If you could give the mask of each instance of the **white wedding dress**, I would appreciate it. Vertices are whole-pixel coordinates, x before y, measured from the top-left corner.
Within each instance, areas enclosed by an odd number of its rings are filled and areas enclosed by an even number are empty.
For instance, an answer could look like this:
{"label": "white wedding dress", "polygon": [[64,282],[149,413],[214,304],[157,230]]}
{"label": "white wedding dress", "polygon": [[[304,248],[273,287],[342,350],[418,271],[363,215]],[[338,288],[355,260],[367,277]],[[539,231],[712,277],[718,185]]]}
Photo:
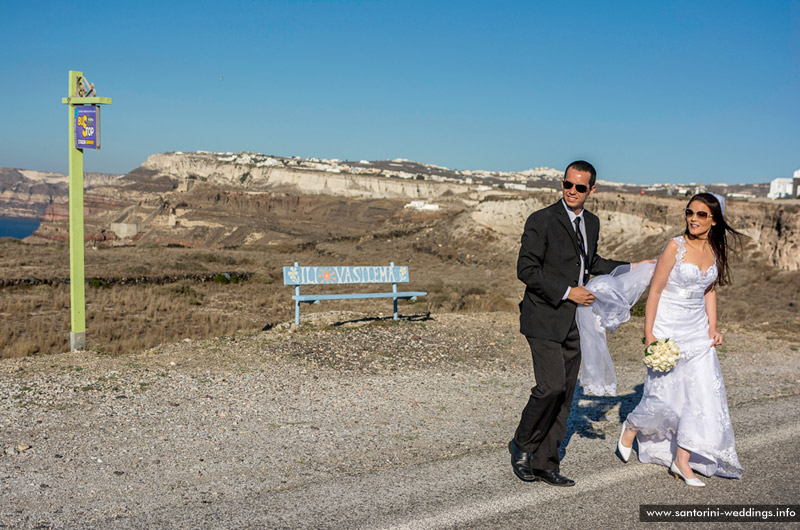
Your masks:
{"label": "white wedding dress", "polygon": [[734,435],[730,419],[725,388],[716,353],[709,335],[709,324],[705,308],[704,291],[716,280],[718,272],[715,264],[703,273],[696,265],[684,262],[685,250],[683,235],[673,239],[678,245],[676,261],[660,297],[653,329],[656,339],[673,338],[679,345],[681,356],[675,368],[665,373],[648,369],[641,401],[626,419],[627,425],[637,431],[639,461],[670,466],[679,446],[691,452],[690,468],[706,476],[716,475],[738,479],[743,473],[735,448]]}

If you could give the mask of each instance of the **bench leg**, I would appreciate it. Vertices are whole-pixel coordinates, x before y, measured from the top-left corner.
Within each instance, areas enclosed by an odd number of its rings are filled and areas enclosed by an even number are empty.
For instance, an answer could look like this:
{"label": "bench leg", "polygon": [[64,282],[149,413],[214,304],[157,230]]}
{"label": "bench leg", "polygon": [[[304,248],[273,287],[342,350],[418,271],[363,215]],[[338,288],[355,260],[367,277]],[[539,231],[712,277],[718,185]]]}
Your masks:
{"label": "bench leg", "polygon": [[[393,292],[395,295],[395,297],[393,297],[393,308],[394,312],[393,319],[396,320],[398,319],[398,300],[396,296],[397,290],[397,284],[393,282],[392,287]],[[389,266],[394,267],[394,262],[391,262]]]}
{"label": "bench leg", "polygon": [[[300,303],[298,299],[295,299],[295,325],[299,327],[300,321]],[[296,286],[295,294],[299,299],[299,286]]]}

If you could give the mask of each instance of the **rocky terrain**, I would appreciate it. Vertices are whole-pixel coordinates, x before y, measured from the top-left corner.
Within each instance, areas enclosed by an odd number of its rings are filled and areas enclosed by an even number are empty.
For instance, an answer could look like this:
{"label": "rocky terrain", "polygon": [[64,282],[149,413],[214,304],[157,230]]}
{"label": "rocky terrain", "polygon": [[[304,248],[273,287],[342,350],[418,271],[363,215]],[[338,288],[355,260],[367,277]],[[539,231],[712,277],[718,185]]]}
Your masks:
{"label": "rocky terrain", "polygon": [[[82,352],[0,361],[0,528],[181,528],[207,525],[215,527],[341,528],[341,519],[318,516],[345,491],[329,491],[330,498],[308,512],[280,502],[283,497],[346,479],[356,485],[387,472],[407,473],[436,463],[450,469],[449,476],[470,456],[492,457],[491,472],[474,480],[490,481],[485,495],[524,486],[511,475],[505,448],[533,380],[529,352],[512,313],[413,315],[397,323],[358,313],[319,313],[302,329],[280,324],[269,331],[198,341],[187,340],[128,355]],[[619,382],[619,396],[594,397],[578,392],[569,422],[564,469],[581,482],[588,473],[573,474],[580,464],[591,461],[610,470],[623,470],[613,451],[621,419],[637,404],[645,371],[640,356],[641,317],[636,317],[609,337]],[[731,322],[719,354],[737,434],[742,434],[739,417],[756,404],[763,407],[800,394],[800,343],[773,338]],[[709,478],[710,504],[731,486],[738,502],[794,502],[798,476],[791,470],[768,479],[776,491],[757,498],[752,487],[758,485],[763,449],[745,454],[737,436],[743,466],[749,471],[738,488],[738,481]],[[671,489],[686,491],[663,472],[648,477],[658,491],[647,498],[662,500]],[[757,429],[762,433],[782,426],[768,421]],[[526,494],[553,493],[527,485]]]}
{"label": "rocky terrain", "polygon": [[[65,203],[68,196],[68,177],[59,173],[45,172],[7,168],[0,168],[0,216],[9,217],[32,218],[43,218],[48,206],[55,203]],[[84,179],[85,189],[90,192],[94,187],[113,185],[120,175],[93,173],[86,173]]]}
{"label": "rocky terrain", "polygon": [[[514,246],[526,214],[549,202],[558,184],[559,172],[545,167],[516,174],[492,172],[457,171],[408,161],[360,162],[275,157],[250,153],[197,153],[154,154],[140,167],[125,176],[89,175],[86,179],[86,239],[94,244],[150,244],[218,248],[308,243],[340,237],[359,237],[377,229],[411,230],[443,216],[454,220],[449,228],[455,233],[483,232],[487,239],[499,239],[503,252]],[[601,181],[591,209],[602,214],[609,247],[639,248],[651,237],[659,237],[682,222],[674,198],[665,195],[633,194],[638,188]],[[786,202],[756,203],[730,199],[729,215],[734,225],[742,230],[771,265],[785,271],[800,268],[797,206]],[[1,176],[0,214],[27,215],[43,210],[43,222],[35,237],[41,240],[67,241],[68,211],[64,195],[66,184],[62,175],[3,169]]]}
{"label": "rocky terrain", "polygon": [[[516,172],[476,170],[458,170],[401,159],[373,161],[349,161],[264,155],[256,153],[215,153],[201,151],[192,153],[163,153],[152,155],[140,166],[126,175],[85,174],[86,197],[100,209],[106,201],[109,207],[134,204],[148,198],[174,190],[185,191],[202,182],[218,187],[298,195],[332,195],[351,198],[367,198],[431,199],[445,195],[463,193],[466,185],[472,190],[509,189],[535,191],[558,189],[561,171],[545,167]],[[50,204],[56,208],[49,213],[50,218],[61,216],[58,205],[67,202],[67,177],[61,174],[0,167],[0,215],[8,217],[41,217]],[[769,184],[735,185],[724,184],[686,185],[661,184],[645,187],[600,179],[599,184],[607,191],[634,193],[644,192],[665,195],[684,195],[702,188],[718,193],[752,197],[765,197]],[[106,187],[95,197],[93,189]]]}
{"label": "rocky terrain", "polygon": [[[557,200],[558,192],[550,188],[510,189],[508,179],[502,188],[485,179],[513,176],[462,172],[404,161],[346,163],[282,158],[251,154],[175,153],[153,155],[143,166],[122,177],[96,176],[88,177],[85,201],[87,304],[89,346],[111,352],[127,352],[185,338],[199,339],[242,331],[254,331],[288,319],[291,309],[290,290],[282,286],[281,267],[296,262],[312,265],[370,265],[400,263],[410,266],[413,289],[430,293],[413,306],[413,311],[515,311],[522,289],[513,272],[521,229],[528,214]],[[6,171],[4,179],[34,179],[50,193],[40,229],[23,242],[0,240],[0,316],[0,358],[65,350],[68,333],[68,213],[66,203],[55,200],[55,191],[67,185],[57,175]],[[780,333],[798,320],[796,309],[800,269],[800,207],[785,201],[754,202],[730,198],[726,217],[745,235],[734,263],[734,285],[720,293],[726,315]],[[627,192],[603,182],[587,204],[602,220],[601,255],[634,261],[657,256],[666,239],[680,232],[685,197]],[[386,312],[382,301],[343,301],[302,309],[309,313],[334,309]],[[514,177],[558,185],[558,171],[541,168]]]}
{"label": "rocky terrain", "polygon": [[[257,524],[248,515],[255,505],[265,507],[260,522],[269,527],[337,527],[337,519],[305,519],[280,503],[282,498],[321,485],[454,462],[476,455],[502,454],[532,381],[529,351],[517,328],[516,306],[523,291],[514,270],[521,228],[528,214],[557,200],[557,176],[541,168],[524,179],[538,179],[538,189],[512,189],[503,175],[472,174],[402,161],[344,163],[209,153],[155,155],[127,176],[87,178],[87,351],[68,353],[69,309],[67,215],[59,176],[37,174],[28,211],[43,207],[44,220],[37,234],[23,241],[0,239],[0,528],[140,528],[198,526],[239,527]],[[726,216],[746,235],[732,263],[733,285],[719,289],[720,326],[726,341],[718,350],[733,415],[800,395],[800,345],[796,331],[800,325],[800,207],[787,202],[757,202],[729,199]],[[283,285],[280,268],[297,261],[304,265],[408,264],[412,289],[428,291],[426,298],[400,304],[401,321],[390,320],[391,302],[384,300],[333,301],[302,309],[302,326],[292,326],[291,289]],[[602,219],[600,250],[603,256],[632,260],[655,257],[668,238],[681,232],[686,197],[635,193],[603,184],[586,206]],[[642,303],[631,320],[609,338],[620,384],[620,396],[600,398],[579,394],[569,422],[570,464],[592,458],[601,444],[610,466],[620,419],[636,404],[644,375],[641,354]],[[790,497],[797,480],[783,476],[781,491]],[[8,180],[32,181],[30,172],[6,173]],[[8,206],[22,186],[2,198]],[[708,489],[725,489],[716,478]]]}

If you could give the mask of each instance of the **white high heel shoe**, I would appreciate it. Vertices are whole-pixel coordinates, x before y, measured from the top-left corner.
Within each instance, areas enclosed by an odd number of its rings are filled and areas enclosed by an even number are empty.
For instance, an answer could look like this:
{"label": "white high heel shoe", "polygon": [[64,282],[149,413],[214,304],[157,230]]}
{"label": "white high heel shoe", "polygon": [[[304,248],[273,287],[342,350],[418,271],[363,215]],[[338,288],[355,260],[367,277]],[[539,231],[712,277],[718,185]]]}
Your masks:
{"label": "white high heel shoe", "polygon": [[697,478],[686,478],[679,470],[676,465],[674,461],[673,461],[670,467],[670,473],[674,476],[677,481],[680,476],[688,486],[701,487],[705,486],[704,482]]}
{"label": "white high heel shoe", "polygon": [[617,449],[623,462],[627,463],[630,457],[632,451],[632,447],[625,447],[622,443],[622,439],[625,432],[627,428],[626,422],[623,422],[621,431],[617,446]]}

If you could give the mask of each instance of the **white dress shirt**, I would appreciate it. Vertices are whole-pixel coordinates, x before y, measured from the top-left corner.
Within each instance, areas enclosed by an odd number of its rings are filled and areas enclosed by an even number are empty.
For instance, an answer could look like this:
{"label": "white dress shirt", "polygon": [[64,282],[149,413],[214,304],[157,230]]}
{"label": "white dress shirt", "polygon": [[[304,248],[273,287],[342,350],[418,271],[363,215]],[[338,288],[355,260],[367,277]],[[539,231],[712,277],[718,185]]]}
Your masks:
{"label": "white dress shirt", "polygon": [[[569,217],[572,226],[574,231],[574,222],[577,217],[581,219],[580,225],[581,235],[584,242],[584,246],[586,246],[587,242],[586,230],[583,215],[584,210],[582,209],[580,214],[576,214],[570,209],[562,197],[562,203]],[[587,265],[584,261],[583,255],[580,255],[580,262],[581,264],[578,281],[578,285],[583,285],[584,272]],[[562,300],[566,300],[568,298],[571,288],[568,286]]]}

